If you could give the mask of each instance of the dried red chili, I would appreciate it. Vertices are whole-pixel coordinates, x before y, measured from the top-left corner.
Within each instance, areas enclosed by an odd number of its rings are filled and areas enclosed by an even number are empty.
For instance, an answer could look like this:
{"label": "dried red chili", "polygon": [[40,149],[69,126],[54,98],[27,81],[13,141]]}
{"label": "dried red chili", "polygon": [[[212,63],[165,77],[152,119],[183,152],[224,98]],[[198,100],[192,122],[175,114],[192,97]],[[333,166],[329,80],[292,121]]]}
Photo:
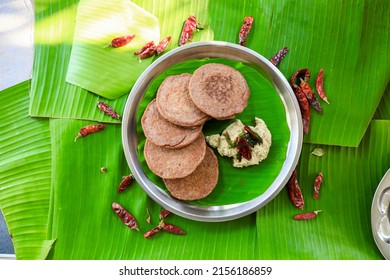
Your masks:
{"label": "dried red chili", "polygon": [[297,178],[297,174],[296,170],[294,170],[288,182],[287,187],[288,185],[289,196],[295,207],[302,209],[304,208],[304,199],[300,188],[298,182]]}
{"label": "dried red chili", "polygon": [[317,112],[322,113],[322,108],[314,93],[306,79],[305,80],[301,79],[300,86],[300,87],[311,105]]}
{"label": "dried red chili", "polygon": [[171,212],[169,210],[165,209],[161,210],[161,211],[159,215],[159,218],[162,219],[166,218]]}
{"label": "dried red chili", "polygon": [[305,95],[300,87],[294,87],[293,90],[298,102],[300,108],[302,119],[303,126],[303,130],[304,134],[308,134],[309,132],[311,114],[310,109],[310,105]]}
{"label": "dried red chili", "polygon": [[252,156],[251,151],[251,149],[248,143],[248,142],[245,137],[240,137],[238,141],[237,148],[239,152],[239,156],[241,156],[248,160],[251,160]]}
{"label": "dried red chili", "polygon": [[303,213],[298,214],[293,217],[294,220],[310,220],[316,217],[321,210],[316,210],[318,211],[315,211]]}
{"label": "dried red chili", "polygon": [[170,233],[180,235],[186,235],[186,232],[179,227],[175,225],[161,221],[158,226],[159,227],[163,230]]}
{"label": "dried red chili", "polygon": [[107,104],[103,102],[98,102],[98,105],[97,105],[100,110],[109,116],[110,116],[115,119],[119,119],[120,118],[119,114],[115,112],[115,110]]}
{"label": "dried red chili", "polygon": [[309,69],[304,68],[299,70],[298,70],[294,73],[290,79],[290,84],[293,90],[298,102],[300,109],[302,118],[303,128],[304,133],[307,134],[309,133],[310,121],[311,115],[310,110],[310,106],[309,102],[306,97],[306,96],[299,85],[299,81],[302,77],[306,79],[310,78],[310,74],[308,70]]}
{"label": "dried red chili", "polygon": [[320,190],[323,180],[323,174],[321,171],[316,177],[314,183],[314,188],[313,199],[317,200],[319,195]]}
{"label": "dried red chili", "polygon": [[133,39],[135,36],[135,34],[132,34],[132,35],[117,37],[113,39],[112,40],[106,47],[111,46],[115,48],[121,47],[126,45],[130,43]]}
{"label": "dried red chili", "polygon": [[155,227],[151,229],[145,233],[144,232],[144,237],[146,238],[150,238],[162,230],[161,229],[158,225],[157,227]]}
{"label": "dried red chili", "polygon": [[278,66],[279,65],[286,55],[288,51],[288,47],[285,47],[281,49],[270,59],[270,62],[276,66]]}
{"label": "dried red chili", "polygon": [[321,68],[316,78],[316,89],[318,93],[322,100],[329,104],[329,103],[328,99],[324,90],[324,84],[323,86],[324,80],[324,70],[322,69]]}
{"label": "dried red chili", "polygon": [[112,208],[114,211],[125,225],[129,227],[130,229],[135,230],[139,230],[137,223],[137,222],[134,216],[122,206],[119,204],[115,202],[113,203],[112,204]]}
{"label": "dried red chili", "polygon": [[252,27],[254,19],[252,16],[246,16],[244,19],[244,20],[239,32],[239,44],[242,46],[244,46],[246,42],[248,35]]}
{"label": "dried red chili", "polygon": [[122,178],[124,179],[120,182],[120,183],[118,187],[118,193],[120,193],[124,191],[128,188],[129,188],[131,184],[134,180],[134,176],[131,174],[128,175]]}
{"label": "dried red chili", "polygon": [[258,133],[250,128],[249,126],[245,125],[244,124],[244,129],[249,135],[251,139],[254,143],[255,144],[259,143],[262,144],[263,142],[263,140]]}
{"label": "dried red chili", "polygon": [[191,40],[194,33],[196,29],[202,29],[195,16],[189,16],[184,23],[179,41],[179,46],[181,46],[185,44],[190,40]]}
{"label": "dried red chili", "polygon": [[81,128],[74,140],[75,143],[79,138],[84,137],[92,133],[100,132],[106,128],[106,125],[102,124],[90,124],[92,125],[88,125]]}
{"label": "dried red chili", "polygon": [[156,48],[157,55],[160,55],[167,47],[171,40],[171,36],[169,36],[165,38],[159,42]]}
{"label": "dried red chili", "polygon": [[139,58],[142,59],[148,58],[153,56],[156,53],[157,49],[157,48],[154,42],[153,41],[149,41],[138,51],[134,52],[134,55],[139,55]]}

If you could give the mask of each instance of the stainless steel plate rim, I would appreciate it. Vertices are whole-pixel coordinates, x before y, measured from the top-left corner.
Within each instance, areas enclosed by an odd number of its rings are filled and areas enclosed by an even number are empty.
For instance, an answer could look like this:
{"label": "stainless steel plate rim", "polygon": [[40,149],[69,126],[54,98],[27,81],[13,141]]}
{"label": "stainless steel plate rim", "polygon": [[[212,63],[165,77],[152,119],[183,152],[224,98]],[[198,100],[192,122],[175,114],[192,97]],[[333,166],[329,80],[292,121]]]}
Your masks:
{"label": "stainless steel plate rim", "polygon": [[372,233],[376,244],[381,253],[385,259],[390,260],[390,244],[385,242],[380,236],[379,221],[387,215],[387,223],[390,223],[389,219],[390,213],[389,214],[390,208],[389,204],[386,211],[381,210],[380,201],[381,197],[383,196],[384,192],[390,190],[390,170],[389,168],[381,180],[375,192],[372,203],[371,212],[371,221]]}
{"label": "stainless steel plate rim", "polygon": [[[171,50],[154,61],[140,76],[134,85],[130,93],[125,106],[122,121],[122,141],[124,153],[130,169],[136,180],[144,190],[152,199],[163,207],[180,216],[193,220],[208,222],[219,222],[233,220],[255,212],[273,199],[284,187],[296,166],[302,147],[303,130],[299,106],[289,84],[281,72],[267,59],[251,49],[236,44],[219,41],[205,41],[188,44]],[[269,188],[261,196],[246,202],[222,206],[199,206],[175,199],[150,181],[142,169],[137,152],[136,115],[138,106],[147,88],[152,80],[166,69],[180,62],[192,59],[200,59],[203,58],[222,58],[231,60],[251,63],[258,66],[268,75],[278,92],[286,109],[286,117],[290,132],[290,138],[287,150],[286,159],[279,174]]]}

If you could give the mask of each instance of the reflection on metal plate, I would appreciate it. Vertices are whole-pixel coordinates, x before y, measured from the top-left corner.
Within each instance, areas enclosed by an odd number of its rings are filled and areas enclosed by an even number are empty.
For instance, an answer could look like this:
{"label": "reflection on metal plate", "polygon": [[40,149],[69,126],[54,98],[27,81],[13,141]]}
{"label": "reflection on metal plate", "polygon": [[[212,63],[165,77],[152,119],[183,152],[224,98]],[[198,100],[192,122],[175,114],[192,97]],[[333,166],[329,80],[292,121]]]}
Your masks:
{"label": "reflection on metal plate", "polygon": [[372,229],[374,239],[378,247],[382,254],[386,259],[390,259],[390,168],[382,179],[375,193],[372,205],[371,213]]}

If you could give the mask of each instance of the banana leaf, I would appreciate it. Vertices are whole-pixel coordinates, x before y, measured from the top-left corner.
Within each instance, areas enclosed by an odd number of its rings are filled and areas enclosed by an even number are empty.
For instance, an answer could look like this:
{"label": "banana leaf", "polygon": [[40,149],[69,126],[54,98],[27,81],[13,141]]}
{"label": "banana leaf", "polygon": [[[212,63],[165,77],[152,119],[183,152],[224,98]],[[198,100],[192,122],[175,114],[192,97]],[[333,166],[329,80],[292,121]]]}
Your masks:
{"label": "banana leaf", "polygon": [[30,81],[26,81],[0,92],[0,117],[1,121],[0,126],[0,207],[11,235],[15,253],[17,259],[44,259],[52,245],[53,240],[46,240],[47,234],[47,223],[49,208],[51,173],[51,153],[49,121],[40,119],[31,119],[28,115]]}
{"label": "banana leaf", "polygon": [[[127,0],[115,0],[108,3],[104,0],[83,0],[79,2],[76,20],[75,35],[66,80],[67,82],[81,87],[106,98],[114,99],[128,93],[140,74],[151,64],[151,59],[140,60],[134,53],[142,48],[147,42],[152,41],[157,45],[161,37],[157,18],[132,2]],[[128,45],[117,48],[110,46],[112,38],[135,35]]]}
{"label": "banana leaf", "polygon": [[76,14],[79,0],[72,0],[68,1],[56,0],[47,1],[41,0],[34,1],[35,13],[34,40],[34,58],[31,87],[31,100],[29,108],[29,116],[36,117],[70,118],[83,119],[88,119],[107,122],[120,122],[104,114],[96,109],[97,103],[100,101],[106,102],[118,112],[122,112],[127,97],[119,98],[113,101],[91,93],[79,87],[66,82],[66,77],[72,46]]}
{"label": "banana leaf", "polygon": [[[162,232],[149,239],[144,238],[143,234],[158,224],[161,207],[151,200],[135,181],[124,193],[118,193],[117,189],[122,177],[130,173],[122,152],[121,139],[121,129],[119,125],[111,125],[101,132],[89,135],[74,142],[74,137],[80,128],[90,122],[74,120],[56,119],[50,121],[53,152],[53,198],[51,202],[52,215],[49,224],[49,237],[57,241],[48,259],[156,259],[258,259],[256,247],[256,226],[255,215],[251,215],[236,221],[218,224],[195,222],[173,215],[167,217],[165,221],[179,226],[188,233],[185,237]],[[125,226],[111,208],[112,202],[118,202],[133,214],[138,221],[139,231],[131,230]],[[146,221],[150,212],[150,224]],[[101,172],[102,167],[106,167],[106,172]]]}
{"label": "banana leaf", "polygon": [[[289,53],[280,66],[280,70],[288,79],[298,68],[308,68],[312,75],[310,83],[314,89],[314,79],[320,68],[325,70],[325,88],[331,104],[322,103],[324,112],[322,115],[312,111],[311,132],[303,139],[308,143],[314,143],[357,147],[380,101],[390,76],[389,41],[388,27],[385,23],[389,21],[389,7],[385,0],[365,1],[357,3],[353,1],[295,1],[291,0],[279,1],[189,1],[181,0],[167,1],[133,1],[158,18],[162,37],[171,35],[173,42],[180,36],[183,21],[191,14],[197,15],[198,21],[205,25],[205,29],[195,33],[193,41],[212,40],[238,41],[238,33],[244,16],[251,14],[255,19],[254,25],[247,41],[247,46],[268,58],[285,45],[289,47]],[[97,95],[67,84],[65,80],[71,49],[74,27],[73,21],[76,15],[78,0],[65,2],[55,1],[48,3],[42,1],[41,5],[47,5],[57,13],[51,15],[41,8],[36,11],[36,29],[39,35],[36,40],[36,59],[34,64],[32,98],[30,113],[34,116],[66,117],[95,120],[101,120],[101,115],[96,112]],[[126,96],[112,102],[118,111],[122,112]],[[178,46],[171,43],[170,48]],[[96,80],[97,85],[102,80]]]}
{"label": "banana leaf", "polygon": [[[142,233],[156,224],[159,207],[148,198],[137,184],[121,195],[114,193],[121,178],[129,172],[120,147],[120,127],[113,124],[104,131],[72,142],[81,126],[91,122],[66,119],[79,119],[117,123],[96,109],[97,101],[106,101],[121,113],[127,95],[112,101],[65,82],[72,46],[78,0],[35,0],[35,54],[28,112],[31,116],[58,118],[50,121],[51,136],[46,120],[14,114],[7,109],[14,101],[17,109],[27,105],[27,96],[22,103],[15,95],[2,102],[1,144],[5,147],[7,158],[1,158],[0,192],[1,206],[14,239],[17,258],[23,259],[44,258],[56,238],[49,259],[288,259],[381,259],[370,234],[369,211],[374,189],[389,166],[389,131],[388,114],[381,109],[388,101],[388,93],[383,95],[389,80],[389,7],[385,0],[365,1],[188,1],[133,1],[158,18],[161,37],[169,35],[178,39],[183,20],[193,13],[207,28],[195,33],[193,41],[214,39],[237,42],[237,34],[245,15],[253,14],[255,22],[246,45],[269,58],[284,45],[289,47],[289,52],[279,68],[288,79],[296,69],[307,67],[312,72],[311,86],[318,69],[325,68],[325,88],[330,101],[329,105],[322,102],[325,114],[317,115],[314,110],[310,135],[306,136],[298,172],[306,200],[305,210],[322,210],[317,218],[307,223],[292,221],[291,216],[299,211],[293,208],[284,192],[258,213],[236,221],[214,224],[194,222],[172,215],[167,220],[184,228],[189,234],[183,238],[165,234],[150,240],[143,239]],[[17,132],[33,127],[42,133],[30,152],[50,157],[52,167],[30,157],[22,158],[20,147],[30,140],[30,134],[13,135],[8,134],[14,123],[19,124]],[[115,199],[134,213],[140,221],[140,232],[131,231],[120,222],[109,207]],[[320,198],[316,203],[310,200],[310,191],[314,174],[321,168],[326,175]],[[320,159],[309,155],[313,148],[321,146],[327,152]],[[152,215],[152,224],[145,223],[146,207]],[[39,209],[36,216],[26,216],[27,209]],[[378,104],[378,114],[367,130]],[[100,167],[107,167],[107,173],[100,173]],[[41,189],[44,184],[44,191],[32,192],[32,188]],[[15,193],[27,194],[23,202],[24,196],[15,197]],[[34,173],[38,164],[45,165],[39,167],[40,173]],[[53,149],[53,155],[44,154]],[[28,227],[24,227],[23,221],[28,221]],[[50,179],[53,190],[50,196]]]}
{"label": "banana leaf", "polygon": [[[371,224],[371,205],[375,191],[382,177],[390,167],[390,120],[373,120],[361,143],[358,148],[304,144],[299,164],[297,168],[298,181],[305,200],[304,212],[294,207],[289,198],[287,190],[283,191],[269,204],[257,213],[257,230],[261,259],[319,259],[324,260],[331,259],[336,260],[355,259],[360,260],[379,259],[383,258],[376,246],[372,235]],[[315,177],[321,170],[323,174],[323,182],[318,200],[313,200],[313,186]],[[317,217],[308,221],[299,221],[293,220],[293,216],[298,213],[321,210]],[[324,154],[321,158],[311,155],[312,150],[319,147],[324,150]]]}
{"label": "banana leaf", "polygon": [[376,119],[383,119],[390,120],[390,84],[387,85],[385,92],[379,105],[378,106],[373,118]]}

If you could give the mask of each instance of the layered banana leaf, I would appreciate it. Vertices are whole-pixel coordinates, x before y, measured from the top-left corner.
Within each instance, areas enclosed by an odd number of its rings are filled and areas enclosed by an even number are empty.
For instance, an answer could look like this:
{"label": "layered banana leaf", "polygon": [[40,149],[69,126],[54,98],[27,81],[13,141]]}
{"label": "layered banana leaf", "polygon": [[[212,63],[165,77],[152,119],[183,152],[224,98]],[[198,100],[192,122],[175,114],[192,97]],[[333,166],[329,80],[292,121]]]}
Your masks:
{"label": "layered banana leaf", "polygon": [[[35,0],[35,47],[34,68],[29,97],[20,93],[30,90],[28,84],[0,92],[1,135],[0,182],[0,204],[13,238],[17,259],[43,259],[52,246],[48,259],[382,259],[372,239],[370,221],[371,202],[375,189],[384,173],[389,169],[390,126],[388,81],[390,76],[389,47],[389,7],[385,0],[365,1],[255,1],[192,1],[186,0],[166,1],[138,0],[133,2],[158,18],[161,37],[173,36],[168,50],[176,47],[184,19],[193,14],[206,28],[195,33],[192,41],[215,40],[238,42],[238,31],[245,15],[254,15],[255,22],[247,41],[248,47],[269,58],[280,48],[288,45],[289,51],[279,68],[288,79],[298,68],[308,68],[311,72],[310,84],[314,89],[314,80],[319,68],[325,69],[325,89],[331,104],[321,103],[325,112],[321,115],[313,111],[310,134],[304,138],[305,143],[297,170],[306,201],[305,210],[323,210],[313,221],[293,221],[291,216],[302,211],[292,206],[284,190],[272,202],[253,215],[231,222],[211,224],[191,221],[173,215],[166,219],[189,232],[185,237],[162,233],[149,240],[141,235],[157,224],[160,207],[149,198],[136,183],[124,193],[118,194],[116,189],[123,176],[129,173],[120,142],[120,124],[96,109],[97,101],[106,101],[119,112],[123,110],[127,94],[113,101],[66,82],[74,35],[75,22],[79,0]],[[136,232],[125,227],[111,209],[112,201],[118,201],[138,218],[140,231]],[[96,121],[108,123],[107,130],[73,141],[80,127]],[[314,175],[321,170],[325,173],[319,201],[311,199]],[[319,158],[310,154],[315,147],[321,147],[326,153]],[[151,213],[151,224],[146,223],[147,210]],[[49,129],[49,120],[29,116],[36,117],[51,117]],[[108,168],[105,173],[100,172],[102,167]]]}
{"label": "layered banana leaf", "polygon": [[[361,143],[358,148],[330,146],[323,146],[304,144],[299,164],[297,168],[298,179],[305,201],[304,211],[294,207],[288,196],[287,189],[269,204],[257,213],[257,230],[261,259],[382,259],[383,257],[377,249],[373,238],[371,226],[371,207],[374,194],[377,187],[383,176],[390,167],[390,120],[374,120],[371,124]],[[297,221],[292,219],[296,213],[322,210],[315,219],[305,221]],[[314,183],[315,177],[319,172],[323,172],[323,182],[318,200],[313,199]],[[317,157],[311,154],[314,148],[323,148],[325,154],[321,157]]]}
{"label": "layered banana leaf", "polygon": [[385,119],[390,120],[390,85],[389,83],[387,87],[380,103],[378,106],[373,118],[376,119]]}
{"label": "layered banana leaf", "polygon": [[[256,227],[255,216],[251,215],[236,221],[216,224],[210,223],[195,222],[172,215],[164,220],[176,225],[187,231],[186,237],[161,232],[149,239],[144,238],[143,234],[159,224],[161,207],[150,199],[136,182],[122,194],[117,191],[123,176],[128,175],[129,171],[122,151],[121,140],[121,129],[119,125],[108,126],[104,131],[89,135],[74,142],[74,136],[82,126],[90,123],[85,121],[56,119],[51,121],[51,133],[53,148],[53,198],[51,202],[52,215],[49,224],[49,237],[57,240],[49,257],[53,259],[258,259],[256,247]],[[110,207],[113,202],[117,202],[131,212],[138,222],[139,231],[129,230]],[[101,172],[102,167],[106,167],[106,172]],[[150,216],[150,225],[146,220]]]}
{"label": "layered banana leaf", "polygon": [[49,121],[45,119],[31,119],[28,115],[30,81],[27,81],[0,92],[0,121],[0,208],[7,223],[14,247],[15,254],[18,259],[45,259],[51,247],[53,240],[46,240],[47,234],[47,223],[49,207],[51,176],[51,153]]}
{"label": "layered banana leaf", "polygon": [[[138,51],[148,42],[152,41],[158,44],[160,37],[160,32],[157,18],[129,0],[115,0],[108,3],[104,0],[84,0],[79,3],[77,12],[75,33],[66,81],[107,98],[114,99],[128,93],[140,74],[150,65],[152,59],[142,60],[133,53]],[[135,36],[127,45],[113,48],[111,41],[122,36]]]}
{"label": "layered banana leaf", "polygon": [[[386,23],[389,19],[389,7],[384,0],[358,2],[352,1],[241,1],[187,1],[181,0],[165,2],[167,1],[133,1],[159,19],[161,37],[172,36],[171,48],[175,47],[181,31],[183,21],[191,14],[196,15],[200,23],[204,24],[205,29],[195,33],[192,41],[213,40],[221,40],[238,43],[238,32],[245,15],[251,14],[255,19],[253,27],[246,44],[250,48],[267,57],[271,57],[276,51],[285,46],[289,46],[289,52],[280,68],[288,79],[298,68],[309,68],[312,76],[310,83],[314,89],[314,79],[320,68],[325,70],[325,89],[331,104],[322,103],[324,111],[322,115],[312,112],[311,133],[305,137],[305,142],[357,147],[381,98],[390,76],[389,41],[388,29]],[[65,2],[61,1],[53,1],[49,3],[37,1],[39,7],[46,4],[57,13],[48,15],[47,10],[36,9],[36,29],[38,35],[36,41],[36,57],[33,76],[32,102],[30,108],[31,115],[36,116],[67,117],[96,120],[101,120],[102,116],[96,113],[97,95],[73,86],[65,81],[71,51],[74,28],[73,20],[76,16],[78,0]],[[123,109],[125,96],[112,102],[119,112]],[[100,58],[86,52],[85,60],[96,61]],[[111,82],[96,78],[96,84]],[[129,74],[124,72],[118,72],[118,79]],[[85,75],[82,68],[77,68],[81,75]],[[103,60],[100,67],[107,65]],[[88,16],[95,20],[93,13]],[[99,68],[94,70],[99,74]]]}

